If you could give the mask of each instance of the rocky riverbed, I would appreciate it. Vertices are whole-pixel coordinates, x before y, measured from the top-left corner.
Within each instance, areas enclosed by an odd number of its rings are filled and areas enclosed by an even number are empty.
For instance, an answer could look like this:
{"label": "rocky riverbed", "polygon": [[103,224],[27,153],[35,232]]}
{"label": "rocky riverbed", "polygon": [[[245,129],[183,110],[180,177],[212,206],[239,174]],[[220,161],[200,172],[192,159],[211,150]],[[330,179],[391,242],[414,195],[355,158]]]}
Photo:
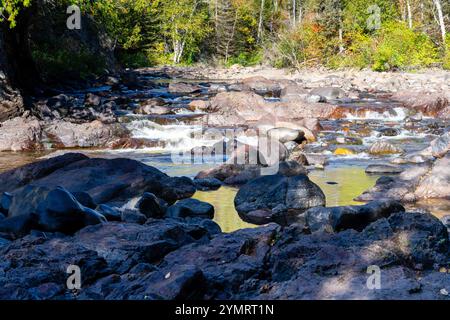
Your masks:
{"label": "rocky riverbed", "polygon": [[[355,299],[448,299],[450,288],[449,214],[450,210],[450,115],[448,74],[379,74],[368,72],[294,73],[233,67],[227,70],[165,68],[135,70],[104,78],[87,90],[65,90],[54,95],[34,97],[34,107],[13,118],[6,119],[0,125],[0,181],[0,256],[0,299]],[[83,282],[81,290],[68,290],[66,285],[68,265],[80,266]],[[380,290],[370,290],[366,284],[368,266],[381,268],[382,285]]]}

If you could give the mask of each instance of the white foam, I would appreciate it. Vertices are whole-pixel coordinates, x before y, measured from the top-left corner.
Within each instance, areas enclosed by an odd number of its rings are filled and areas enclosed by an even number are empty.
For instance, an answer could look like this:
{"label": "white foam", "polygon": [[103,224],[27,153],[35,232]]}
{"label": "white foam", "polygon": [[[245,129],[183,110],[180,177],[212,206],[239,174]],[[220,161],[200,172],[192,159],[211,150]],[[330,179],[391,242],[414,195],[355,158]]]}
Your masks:
{"label": "white foam", "polygon": [[366,111],[364,116],[360,117],[361,116],[356,116],[352,114],[348,114],[346,115],[346,119],[351,120],[370,120],[393,121],[401,121],[405,119],[405,118],[409,116],[409,113],[407,109],[401,107],[397,107],[395,108],[394,108],[390,111],[386,111],[382,113],[375,111]]}

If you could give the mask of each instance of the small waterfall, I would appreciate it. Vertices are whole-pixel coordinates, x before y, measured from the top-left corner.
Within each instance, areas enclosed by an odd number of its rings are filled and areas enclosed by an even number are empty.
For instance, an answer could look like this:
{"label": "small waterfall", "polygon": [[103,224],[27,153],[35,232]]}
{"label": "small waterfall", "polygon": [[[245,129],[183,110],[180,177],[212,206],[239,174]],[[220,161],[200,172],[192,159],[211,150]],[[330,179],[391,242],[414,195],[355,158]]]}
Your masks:
{"label": "small waterfall", "polygon": [[393,121],[397,121],[397,122],[405,120],[409,115],[409,110],[401,107],[396,107],[392,109],[382,112],[373,111],[369,111],[369,110],[365,112],[364,116],[359,116],[348,113],[346,116],[346,119],[351,120],[370,120]]}
{"label": "small waterfall", "polygon": [[200,126],[180,124],[174,125],[161,125],[149,120],[135,120],[127,125],[128,129],[131,131],[134,138],[138,138],[158,141],[163,142],[164,148],[155,148],[150,151],[162,151],[166,152],[179,151],[185,151],[196,147],[211,146],[220,140],[220,136],[216,138],[203,134],[203,128]]}

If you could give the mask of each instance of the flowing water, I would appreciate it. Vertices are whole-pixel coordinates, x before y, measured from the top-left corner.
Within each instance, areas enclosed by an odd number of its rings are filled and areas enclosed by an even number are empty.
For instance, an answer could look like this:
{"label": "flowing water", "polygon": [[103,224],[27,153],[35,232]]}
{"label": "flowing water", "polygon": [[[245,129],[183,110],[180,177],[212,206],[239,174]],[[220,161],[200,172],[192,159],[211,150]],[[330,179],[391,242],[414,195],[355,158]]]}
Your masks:
{"label": "flowing water", "polygon": [[[321,122],[324,130],[319,137],[319,141],[308,146],[313,152],[328,156],[329,163],[324,170],[312,170],[309,174],[310,179],[321,187],[326,196],[328,206],[335,206],[361,204],[352,200],[374,185],[379,176],[365,174],[365,168],[371,163],[389,163],[390,157],[371,157],[366,152],[367,148],[379,138],[376,129],[387,126],[399,129],[399,135],[392,137],[382,137],[392,143],[399,145],[408,152],[422,150],[436,136],[419,129],[426,124],[427,119],[424,119],[418,130],[404,127],[404,121],[408,114],[406,110],[391,102],[377,99],[371,96],[355,101],[346,101],[343,105],[356,107],[371,105],[374,109],[358,115],[348,114],[345,119]],[[144,138],[155,142],[151,148],[136,150],[77,150],[95,157],[124,157],[134,159],[155,167],[171,176],[183,176],[194,177],[198,172],[215,166],[213,159],[206,159],[206,163],[186,163],[174,162],[173,153],[188,151],[195,147],[210,146],[221,139],[195,135],[201,133],[203,128],[195,124],[195,119],[202,114],[188,110],[187,104],[194,99],[206,99],[211,95],[207,93],[207,86],[202,84],[202,93],[193,95],[172,95],[167,92],[166,81],[156,80],[161,86],[147,90],[123,92],[131,96],[139,94],[141,98],[162,97],[177,110],[175,115],[157,116],[136,116],[128,110],[121,111],[121,121],[125,122],[135,138]],[[242,221],[235,210],[233,202],[237,189],[232,187],[223,187],[216,191],[205,192],[199,191],[193,197],[210,203],[215,207],[215,220],[225,232],[254,226]],[[362,136],[363,146],[344,146],[352,149],[355,154],[346,156],[335,156],[323,143],[329,135],[344,134],[344,129],[349,126],[361,131],[369,129],[370,133]],[[49,150],[41,153],[0,153],[0,172],[26,164],[53,151]],[[417,204],[416,206],[430,211],[440,217],[450,212],[450,201],[434,200]],[[386,111],[386,105],[392,106]]]}

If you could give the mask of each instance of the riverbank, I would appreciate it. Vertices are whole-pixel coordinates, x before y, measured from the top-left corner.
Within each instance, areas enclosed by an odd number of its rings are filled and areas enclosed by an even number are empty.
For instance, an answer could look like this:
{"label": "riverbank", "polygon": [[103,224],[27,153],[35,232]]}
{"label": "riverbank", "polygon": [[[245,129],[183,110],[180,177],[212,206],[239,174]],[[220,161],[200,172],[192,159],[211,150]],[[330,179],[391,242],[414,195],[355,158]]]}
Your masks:
{"label": "riverbank", "polygon": [[[0,175],[1,181],[0,252],[5,258],[0,267],[0,297],[23,299],[252,299],[261,298],[306,299],[353,298],[376,299],[447,299],[449,258],[448,221],[450,187],[449,164],[450,135],[448,84],[439,73],[428,79],[423,87],[417,79],[426,75],[409,75],[387,74],[375,80],[360,71],[352,83],[345,76],[312,73],[302,78],[256,76],[259,70],[237,72],[230,80],[220,70],[215,74],[192,76],[192,69],[159,68],[130,71],[103,80],[87,90],[68,90],[55,96],[35,98],[33,109],[0,125]],[[389,281],[383,292],[371,291],[364,285],[368,265],[378,265]],[[86,283],[82,290],[66,290],[64,269],[67,263],[81,266]],[[30,285],[24,276],[26,263],[35,264],[41,280]],[[14,265],[16,257],[25,264]]]}

